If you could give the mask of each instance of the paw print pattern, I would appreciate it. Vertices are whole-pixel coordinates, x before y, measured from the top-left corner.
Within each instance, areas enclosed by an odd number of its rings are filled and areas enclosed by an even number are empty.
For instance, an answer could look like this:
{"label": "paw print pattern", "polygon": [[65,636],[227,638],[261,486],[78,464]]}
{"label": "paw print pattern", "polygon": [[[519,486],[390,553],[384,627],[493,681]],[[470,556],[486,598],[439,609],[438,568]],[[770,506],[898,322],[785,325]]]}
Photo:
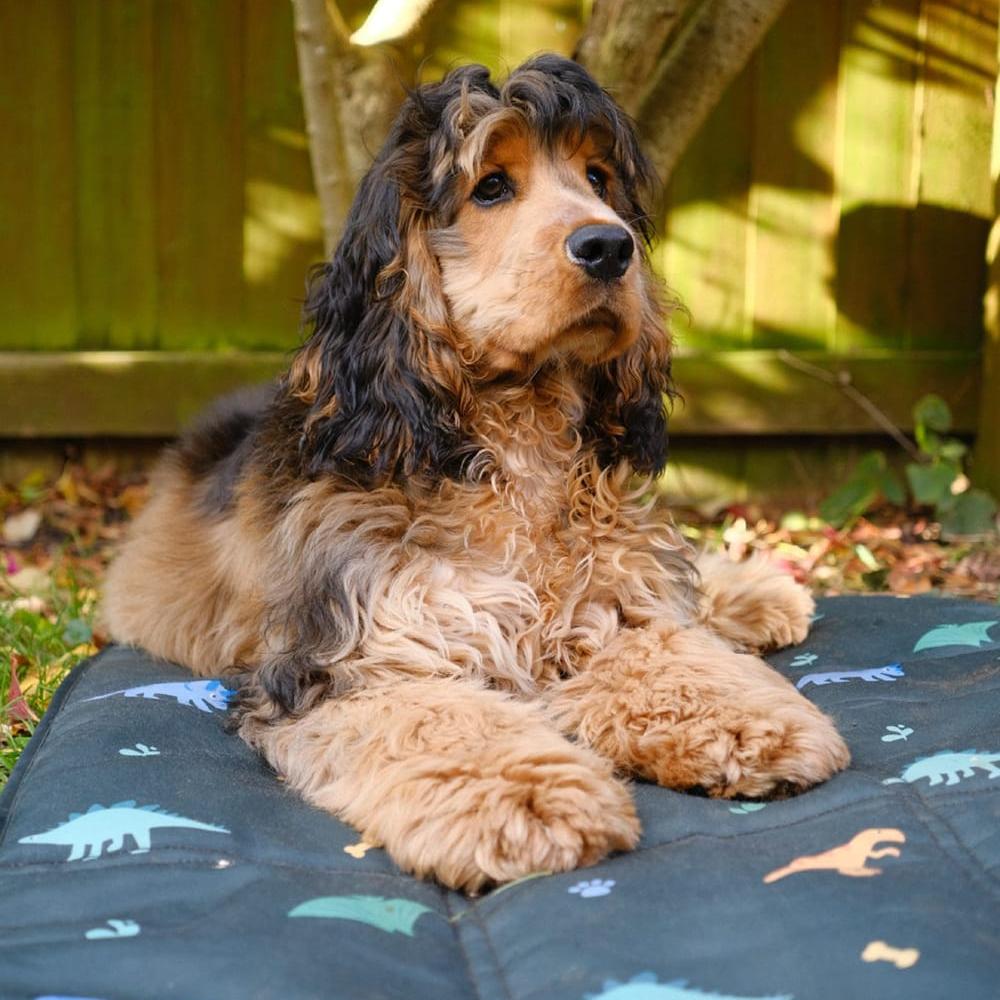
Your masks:
{"label": "paw print pattern", "polygon": [[581,898],[586,898],[604,896],[609,895],[616,883],[615,880],[605,880],[596,878],[588,881],[582,881],[569,888],[568,892],[572,894],[579,894]]}

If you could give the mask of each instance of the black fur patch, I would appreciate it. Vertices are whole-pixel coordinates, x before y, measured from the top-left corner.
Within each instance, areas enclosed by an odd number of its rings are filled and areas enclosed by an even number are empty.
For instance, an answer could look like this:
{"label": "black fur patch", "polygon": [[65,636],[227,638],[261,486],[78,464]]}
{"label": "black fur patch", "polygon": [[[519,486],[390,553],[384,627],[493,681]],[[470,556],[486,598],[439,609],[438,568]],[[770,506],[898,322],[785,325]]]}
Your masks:
{"label": "black fur patch", "polygon": [[231,508],[235,489],[253,449],[253,439],[262,417],[275,397],[276,385],[270,384],[238,391],[219,400],[201,415],[182,437],[174,451],[182,468],[194,481],[199,511],[208,516],[221,516]]}

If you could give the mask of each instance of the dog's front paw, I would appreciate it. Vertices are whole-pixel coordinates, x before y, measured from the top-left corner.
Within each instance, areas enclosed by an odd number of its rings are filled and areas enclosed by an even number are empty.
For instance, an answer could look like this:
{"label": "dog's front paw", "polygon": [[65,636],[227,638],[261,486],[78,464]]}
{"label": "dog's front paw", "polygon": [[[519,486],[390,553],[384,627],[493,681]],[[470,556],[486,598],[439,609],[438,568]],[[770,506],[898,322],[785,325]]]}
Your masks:
{"label": "dog's front paw", "polygon": [[700,616],[702,622],[737,648],[756,652],[798,644],[806,638],[816,605],[809,591],[762,556],[755,556],[743,563],[734,563],[721,556],[701,557],[698,563],[702,576],[702,602]]}
{"label": "dog's front paw", "polygon": [[609,764],[584,748],[568,745],[558,756],[534,754],[528,748],[496,749],[488,768],[477,762],[466,774],[440,775],[402,787],[397,803],[399,825],[379,824],[387,850],[402,867],[422,877],[432,877],[449,887],[473,893],[490,884],[506,882],[537,872],[565,871],[594,864],[610,852],[631,849],[638,842],[640,827],[630,795],[624,785],[613,778]]}
{"label": "dog's front paw", "polygon": [[625,632],[615,645],[594,659],[589,669],[564,682],[554,695],[551,711],[557,723],[624,769],[665,786],[681,790],[701,789],[716,797],[756,796],[803,790],[829,778],[849,764],[849,752],[832,721],[802,695],[791,684],[757,657],[733,652],[708,630],[665,627]]}
{"label": "dog's front paw", "polygon": [[[791,693],[783,703],[755,704],[752,696],[743,703],[721,706],[683,728],[685,732],[666,735],[653,757],[653,772],[660,783],[672,787],[704,789],[711,797],[764,797],[799,793],[828,779],[849,765],[850,753],[831,720],[798,694]],[[656,741],[656,733],[646,734],[652,743]]]}

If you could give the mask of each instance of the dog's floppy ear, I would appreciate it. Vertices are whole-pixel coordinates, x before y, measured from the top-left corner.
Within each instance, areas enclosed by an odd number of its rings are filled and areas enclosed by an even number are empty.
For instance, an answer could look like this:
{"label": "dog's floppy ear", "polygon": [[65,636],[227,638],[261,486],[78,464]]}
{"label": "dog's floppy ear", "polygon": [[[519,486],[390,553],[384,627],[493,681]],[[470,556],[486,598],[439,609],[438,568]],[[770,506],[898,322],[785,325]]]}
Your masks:
{"label": "dog's floppy ear", "polygon": [[427,141],[413,125],[415,101],[410,96],[382,152],[361,183],[347,220],[345,232],[330,262],[314,269],[303,316],[313,333],[295,358],[288,378],[287,391],[308,406],[301,443],[305,470],[310,476],[336,471],[365,486],[422,473],[435,477],[454,474],[460,462],[462,386],[461,367],[450,344],[436,261],[427,249],[424,232],[428,224],[420,208],[422,195],[412,190],[426,164]]}
{"label": "dog's floppy ear", "polygon": [[651,314],[660,303],[650,304],[642,332],[636,344],[621,356],[597,368],[593,374],[585,430],[603,467],[613,466],[624,460],[639,474],[657,475],[663,471],[668,455],[668,407],[675,394],[671,378],[669,333],[665,330],[663,316]]}

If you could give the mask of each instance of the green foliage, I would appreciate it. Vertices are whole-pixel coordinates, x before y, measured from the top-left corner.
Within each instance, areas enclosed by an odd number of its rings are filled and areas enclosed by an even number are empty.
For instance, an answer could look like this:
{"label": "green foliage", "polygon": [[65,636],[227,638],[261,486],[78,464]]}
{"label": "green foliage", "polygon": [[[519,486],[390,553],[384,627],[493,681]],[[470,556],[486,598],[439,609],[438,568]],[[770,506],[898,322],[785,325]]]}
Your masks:
{"label": "green foliage", "polygon": [[[75,664],[96,650],[92,644],[96,597],[90,580],[85,574],[63,573],[58,583],[49,577],[35,595],[20,593],[10,581],[5,582],[14,595],[6,599],[0,592],[0,788],[4,783],[60,682]],[[24,698],[18,698],[14,692],[20,688]],[[4,576],[0,563],[0,582]]]}
{"label": "green foliage", "polygon": [[[994,530],[997,503],[985,490],[971,488],[963,469],[963,462],[968,450],[963,442],[947,435],[952,425],[951,412],[946,402],[938,395],[930,394],[919,399],[913,410],[916,442],[919,449],[919,460],[908,463],[905,468],[905,477],[913,503],[932,508],[944,534],[949,536],[983,534]],[[856,519],[882,499],[897,505],[905,503],[906,492],[897,474],[889,467],[884,452],[873,450],[863,455],[847,481],[820,505],[820,514],[833,525],[841,526]]]}

